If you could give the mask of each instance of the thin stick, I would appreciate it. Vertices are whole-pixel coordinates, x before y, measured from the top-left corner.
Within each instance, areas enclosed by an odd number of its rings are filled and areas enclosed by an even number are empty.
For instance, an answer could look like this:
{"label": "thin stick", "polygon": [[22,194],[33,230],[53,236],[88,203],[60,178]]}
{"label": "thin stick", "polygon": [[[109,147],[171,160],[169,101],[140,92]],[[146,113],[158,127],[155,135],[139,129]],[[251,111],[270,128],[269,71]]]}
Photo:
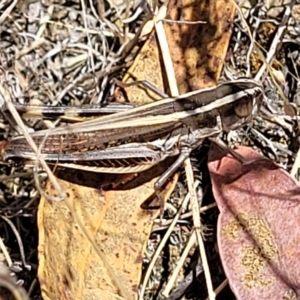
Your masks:
{"label": "thin stick", "polygon": [[188,242],[178,262],[176,267],[173,272],[162,294],[165,297],[169,297],[170,292],[174,285],[174,283],[186,259],[189,254],[190,249],[193,247],[196,241],[196,237],[195,230],[190,237]]}
{"label": "thin stick", "polygon": [[[154,19],[156,32],[163,59],[169,86],[170,90],[171,96],[174,97],[179,95],[179,91],[177,85],[174,69],[170,52],[162,20],[157,18]],[[161,8],[161,11],[162,9],[161,15],[166,15],[167,8],[164,4]]]}
{"label": "thin stick", "polygon": [[273,60],[277,50],[277,47],[279,43],[286,28],[291,12],[291,10],[294,5],[296,1],[297,0],[292,0],[286,7],[284,14],[273,40],[269,51],[267,54],[267,58],[265,59],[264,64],[263,64],[258,72],[255,77],[255,80],[259,81],[266,69],[268,65],[272,63]]}
{"label": "thin stick", "polygon": [[4,12],[3,11],[0,17],[0,24],[4,22],[7,17],[12,11],[17,4],[18,4],[18,0],[14,0],[10,5],[11,6],[8,6]]}
{"label": "thin stick", "polygon": [[7,249],[4,243],[3,242],[2,238],[0,236],[0,248],[6,260],[8,266],[11,267],[12,265],[13,264],[8,251],[7,250]]}
{"label": "thin stick", "polygon": [[196,192],[194,186],[194,180],[193,171],[191,163],[190,158],[185,160],[185,169],[188,187],[190,194],[192,208],[193,216],[193,220],[195,228],[197,239],[199,246],[201,258],[207,286],[209,298],[210,300],[214,300],[216,295],[214,294],[210,271],[209,269],[208,262],[205,251],[204,243],[202,238],[201,231],[202,226],[200,220],[200,212]]}
{"label": "thin stick", "polygon": [[[201,225],[199,208],[195,189],[194,184],[194,180],[192,168],[191,163],[189,157],[185,161],[185,167],[190,196],[192,205],[193,216],[193,220],[195,228],[197,238],[200,250],[206,281],[210,300],[215,300],[215,295],[213,291],[213,288],[206,255],[203,242],[200,231]],[[169,49],[165,32],[163,25],[161,21],[155,23],[156,31],[162,54],[171,94],[174,97],[179,95],[179,91],[177,85],[174,69]]]}
{"label": "thin stick", "polygon": [[[9,275],[9,272],[5,265],[1,264],[0,265],[0,287],[3,288],[7,289],[13,296],[15,300],[29,300],[29,298],[27,295],[25,290],[15,282],[14,278]],[[3,299],[2,296],[1,299]]]}
{"label": "thin stick", "polygon": [[[141,289],[139,297],[140,300],[144,299],[144,295],[146,288],[146,286],[150,277],[153,268],[158,258],[160,253],[164,247],[168,239],[179,219],[182,212],[186,210],[188,202],[190,198],[190,194],[187,194],[182,203],[182,204],[167,230],[164,236],[156,250],[146,271]],[[199,183],[197,180],[195,183],[195,189],[198,185]]]}
{"label": "thin stick", "polygon": [[[228,286],[228,279],[225,279],[215,290],[216,295],[218,295],[226,286],[227,284]],[[206,298],[206,300],[209,300],[209,298]]]}
{"label": "thin stick", "polygon": [[39,152],[37,147],[32,138],[28,132],[23,122],[12,103],[12,102],[8,94],[5,90],[3,86],[0,83],[0,96],[2,95],[7,107],[11,114],[14,118],[17,124],[20,128],[29,145],[37,156],[37,159],[47,174],[51,183],[60,196],[57,198],[52,198],[53,201],[60,201],[66,198],[65,194],[62,190],[55,177],[50,169],[42,157],[38,155]]}

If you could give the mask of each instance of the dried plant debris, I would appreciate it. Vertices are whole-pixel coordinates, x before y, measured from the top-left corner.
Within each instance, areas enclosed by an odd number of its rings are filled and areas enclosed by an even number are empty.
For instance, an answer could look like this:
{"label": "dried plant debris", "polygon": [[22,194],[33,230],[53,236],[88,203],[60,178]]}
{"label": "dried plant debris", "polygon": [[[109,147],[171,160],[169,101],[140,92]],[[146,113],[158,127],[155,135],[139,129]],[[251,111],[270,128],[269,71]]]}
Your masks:
{"label": "dried plant debris", "polygon": [[[11,100],[20,103],[28,103],[54,105],[75,105],[79,107],[85,104],[99,105],[99,103],[110,101],[111,78],[121,78],[124,71],[130,64],[138,48],[137,43],[140,28],[147,16],[149,11],[143,3],[124,2],[80,1],[0,1],[0,82],[4,85],[11,96]],[[29,293],[30,298],[40,298],[39,286],[36,279],[37,265],[37,245],[36,208],[39,198],[32,175],[32,170],[17,165],[13,168],[5,163],[0,164],[1,173],[0,214],[4,216],[14,224],[15,232],[2,217],[0,223],[2,233],[1,237],[10,256],[5,256],[6,263],[10,268],[10,272]],[[16,134],[12,127],[3,120],[0,125],[1,139]],[[46,125],[39,120],[34,122],[34,127],[38,129]],[[39,177],[43,188],[42,177],[41,173]]]}
{"label": "dried plant debris", "polygon": [[10,274],[8,268],[1,261],[0,263],[0,295],[1,299],[5,299],[8,300],[12,299],[17,300],[29,300],[29,299],[25,291],[16,281]]}
{"label": "dried plant debris", "polygon": [[93,2],[77,1],[68,2],[64,1],[28,1],[16,2],[4,1],[1,6],[1,59],[2,79],[10,84],[12,95],[17,101],[39,101],[45,104],[55,105],[59,103],[81,105],[85,103],[99,103],[105,100],[109,91],[109,84],[112,77],[116,77],[124,67],[128,66],[129,58],[125,64],[124,59],[127,55],[129,50],[136,46],[133,42],[147,10],[141,11],[132,24],[131,22],[123,23],[123,19],[130,19],[133,9],[137,10],[133,3],[129,8],[126,2],[116,4],[112,2],[102,3],[98,1]]}
{"label": "dried plant debris", "polygon": [[[113,78],[121,80],[146,39],[142,32],[143,25],[151,18],[149,6],[142,1],[0,1],[0,83],[5,85],[12,100],[21,103],[56,105],[98,105],[115,100],[112,96],[114,89]],[[233,31],[222,74],[222,80],[231,80],[241,76],[254,77],[264,85],[265,95],[261,112],[252,125],[223,135],[222,139],[231,146],[246,145],[261,153],[298,178],[300,165],[296,158],[300,148],[299,123],[300,33],[299,0],[255,2],[243,1],[238,4],[235,20],[230,22],[226,32]],[[144,291],[144,299],[163,299],[167,295],[168,299],[206,299],[208,294],[203,269],[195,243],[189,246],[193,230],[191,209],[188,205],[181,212],[181,205],[188,191],[183,172],[179,182],[166,207],[163,227],[158,221],[154,223],[153,231],[144,254],[141,285],[134,290]],[[8,266],[10,273],[16,280],[9,282],[24,287],[30,299],[40,299],[41,295],[36,277],[37,269],[37,242],[36,209],[39,197],[32,175],[32,169],[17,165],[13,166],[0,162],[0,198],[1,254],[1,262]],[[206,156],[207,146],[203,147],[193,154],[194,173],[200,183],[198,190],[199,205],[206,214],[201,214],[205,244],[216,299],[235,299],[241,295],[240,285],[234,285],[226,259],[224,241],[219,239],[220,250],[216,247],[216,236],[222,232],[222,227],[217,227],[218,210],[213,200],[206,163],[199,161]],[[178,218],[162,252],[158,256],[148,278],[146,274],[155,252],[177,213]],[[0,123],[1,140],[16,134],[17,127],[7,113]],[[25,123],[36,130],[46,126],[54,126],[41,120]],[[297,299],[295,286],[283,293],[283,299]],[[282,171],[277,172],[279,183],[293,181]],[[185,258],[175,280],[172,275],[180,261],[180,256]],[[295,231],[286,227],[286,239],[290,238]],[[215,192],[220,211],[224,217],[223,207],[220,203],[219,197]],[[40,173],[40,185],[44,188],[44,174]],[[219,183],[213,178],[214,190],[220,189]],[[202,61],[192,62],[192,66],[197,68]],[[281,225],[292,227],[292,218],[288,222]],[[278,218],[293,212],[287,209]],[[226,275],[230,282],[234,295],[227,284]],[[291,279],[289,271],[284,270],[286,276]],[[188,79],[194,76],[182,73]],[[184,28],[195,25],[185,23]],[[254,220],[243,218],[246,223]],[[185,53],[187,61],[190,53]],[[246,232],[240,229],[241,236]],[[173,27],[180,27],[175,22]],[[243,188],[248,183],[242,182]],[[154,0],[153,7],[158,4]]]}
{"label": "dried plant debris", "polygon": [[[264,80],[265,90],[264,104],[261,113],[256,119],[253,126],[237,133],[233,132],[226,137],[228,141],[237,144],[249,145],[277,162],[289,171],[292,169],[295,157],[299,147],[298,137],[299,133],[298,116],[298,104],[294,101],[297,99],[299,76],[299,66],[297,62],[299,51],[297,27],[300,21],[291,12],[296,5],[295,0],[281,8],[282,13],[277,14],[276,18],[270,20],[269,9],[276,4],[264,3],[257,4],[249,10],[243,9],[245,19],[248,25],[239,16],[236,21],[228,54],[228,59],[224,66],[224,79],[236,78],[238,76],[250,76],[254,73],[256,80]],[[261,71],[263,67],[268,73],[262,77]]]}

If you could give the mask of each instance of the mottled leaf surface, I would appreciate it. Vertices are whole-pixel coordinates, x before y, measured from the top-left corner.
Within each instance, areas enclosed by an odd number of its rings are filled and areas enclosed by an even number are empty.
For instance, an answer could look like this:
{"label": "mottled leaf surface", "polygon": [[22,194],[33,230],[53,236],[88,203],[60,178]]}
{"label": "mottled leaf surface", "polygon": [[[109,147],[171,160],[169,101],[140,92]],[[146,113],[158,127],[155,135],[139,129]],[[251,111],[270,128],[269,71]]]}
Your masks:
{"label": "mottled leaf surface", "polygon": [[[107,266],[108,263],[115,277],[120,281],[132,297],[129,299],[136,299],[142,270],[142,261],[145,246],[150,234],[154,218],[159,214],[159,210],[143,210],[140,205],[153,193],[153,187],[156,177],[149,182],[126,191],[110,191],[102,193],[98,190],[59,180],[61,186],[67,195],[68,200],[74,211],[101,251],[105,262],[98,255],[67,207],[65,201],[57,202],[52,202],[42,197],[40,203],[38,213],[39,243],[39,262],[38,275],[44,300],[95,299],[107,300],[114,299],[120,299],[119,292]],[[168,198],[177,181],[170,182],[164,191],[164,197]],[[48,184],[46,189],[49,195],[56,195],[56,191]]]}
{"label": "mottled leaf surface", "polygon": [[[214,196],[220,211],[218,222],[218,245],[224,269],[232,289],[238,299],[299,299],[300,286],[300,185],[286,172],[278,167],[272,162],[265,159],[257,160],[249,164],[242,165],[239,161],[226,154],[216,146],[212,146],[209,157],[209,167],[212,183]],[[237,152],[249,160],[262,157],[250,148],[240,146]]]}
{"label": "mottled leaf surface", "polygon": [[[169,0],[167,6],[167,14],[166,19],[176,21],[174,22],[163,22],[176,79],[180,95],[186,92],[216,85],[220,76],[230,40],[235,13],[235,6],[233,1],[211,0],[207,1],[191,0]],[[164,66],[155,30],[154,30],[147,41],[144,45],[130,68],[123,79],[123,83],[128,83],[138,80],[145,80],[155,86],[158,90],[163,91],[167,88]],[[162,98],[144,87],[135,85],[125,88],[126,94],[131,103],[142,105]],[[117,101],[124,101],[124,98],[119,88],[115,94]],[[182,21],[193,22],[195,23],[185,23]]]}

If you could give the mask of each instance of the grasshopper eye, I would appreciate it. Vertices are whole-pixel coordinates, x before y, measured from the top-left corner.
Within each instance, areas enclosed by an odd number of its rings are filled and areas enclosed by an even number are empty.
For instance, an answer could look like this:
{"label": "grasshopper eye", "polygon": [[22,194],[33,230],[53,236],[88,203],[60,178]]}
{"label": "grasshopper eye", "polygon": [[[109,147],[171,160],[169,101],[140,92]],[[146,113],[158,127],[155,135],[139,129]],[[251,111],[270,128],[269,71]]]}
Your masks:
{"label": "grasshopper eye", "polygon": [[250,97],[244,97],[239,101],[235,103],[234,104],[234,111],[236,115],[240,118],[245,118],[249,116],[252,112],[253,108],[253,99]]}

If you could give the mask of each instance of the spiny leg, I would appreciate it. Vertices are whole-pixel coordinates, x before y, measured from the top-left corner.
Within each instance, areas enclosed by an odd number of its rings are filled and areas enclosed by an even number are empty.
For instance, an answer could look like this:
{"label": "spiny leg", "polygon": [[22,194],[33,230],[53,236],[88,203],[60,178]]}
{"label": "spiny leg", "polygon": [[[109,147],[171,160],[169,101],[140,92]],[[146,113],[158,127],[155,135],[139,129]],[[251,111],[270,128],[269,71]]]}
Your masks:
{"label": "spiny leg", "polygon": [[153,92],[159,96],[160,96],[163,98],[167,98],[170,96],[155,87],[153,84],[146,80],[137,80],[132,82],[126,83],[123,82],[116,79],[114,79],[114,82],[119,86],[123,88],[129,87],[132,86],[136,86],[141,85]]}
{"label": "spiny leg", "polygon": [[182,149],[181,153],[175,162],[163,173],[155,183],[154,185],[155,193],[160,203],[161,203],[160,208],[160,219],[162,222],[162,218],[164,210],[164,203],[163,199],[161,195],[161,191],[163,187],[171,176],[181,167],[184,162],[189,156],[192,150],[192,148],[186,148]]}
{"label": "spiny leg", "polygon": [[228,146],[221,138],[214,138],[210,137],[209,140],[216,144],[216,145],[230,154],[231,154],[231,156],[237,160],[243,165],[250,165],[250,164],[267,160],[269,159],[263,156],[252,159],[248,159],[244,157],[238,153],[233,149]]}

